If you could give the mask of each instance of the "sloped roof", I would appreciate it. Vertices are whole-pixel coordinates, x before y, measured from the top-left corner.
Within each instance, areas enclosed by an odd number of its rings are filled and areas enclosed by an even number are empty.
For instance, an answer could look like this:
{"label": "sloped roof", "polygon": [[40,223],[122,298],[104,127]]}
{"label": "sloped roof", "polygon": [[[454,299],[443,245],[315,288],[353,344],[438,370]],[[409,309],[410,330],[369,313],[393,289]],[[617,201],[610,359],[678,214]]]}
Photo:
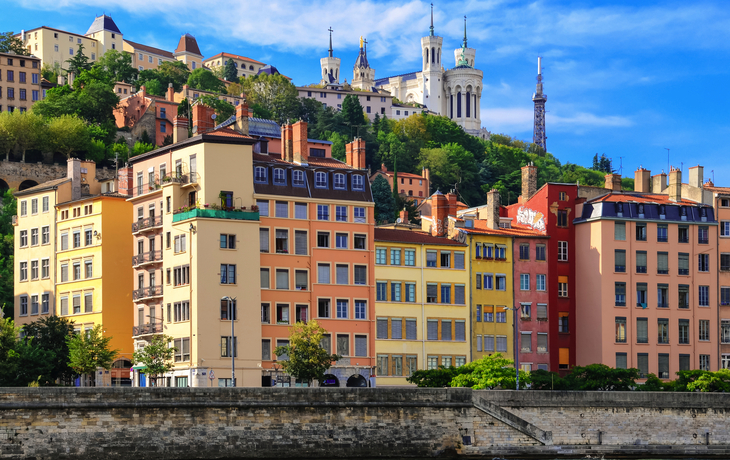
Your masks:
{"label": "sloped roof", "polygon": [[177,48],[175,49],[175,53],[179,53],[186,52],[196,54],[202,57],[202,53],[201,53],[196,40],[195,37],[188,33],[182,35],[179,41]]}
{"label": "sloped roof", "polygon": [[174,59],[174,55],[171,52],[156,48],[134,42],[125,39],[124,42],[129,44],[137,51],[144,51],[148,53],[155,54],[172,59]]}
{"label": "sloped roof", "polygon": [[457,241],[444,237],[435,237],[425,232],[379,228],[374,229],[374,241],[420,244],[445,245],[448,246],[467,246]]}
{"label": "sloped roof", "polygon": [[205,62],[207,62],[218,58],[219,57],[230,57],[236,59],[242,60],[262,65],[265,65],[262,62],[246,57],[229,53],[221,52],[211,57],[206,59]]}
{"label": "sloped roof", "polygon": [[[410,178],[422,180],[427,180],[426,178],[420,175],[411,173],[402,172],[398,172],[397,174],[399,178]],[[375,171],[373,175],[377,174],[379,172],[385,174],[389,176],[393,176],[394,172],[395,171],[384,170],[380,169],[376,171]]]}
{"label": "sloped roof", "polygon": [[14,193],[15,196],[21,196],[38,192],[52,189],[61,184],[67,181],[70,181],[71,179],[67,177],[57,179],[45,182],[35,186]]}
{"label": "sloped roof", "polygon": [[104,15],[96,17],[94,21],[88,30],[87,29],[86,35],[93,33],[99,32],[104,30],[117,33],[122,34],[122,33],[117,26],[111,17],[104,14]]}
{"label": "sloped roof", "polygon": [[510,236],[523,237],[546,237],[546,235],[540,232],[530,229],[513,227],[511,228],[503,228],[495,229],[487,228],[487,222],[483,220],[473,220],[474,226],[473,228],[462,227],[458,228],[468,233],[512,237]]}
{"label": "sloped roof", "polygon": [[263,119],[255,117],[249,117],[249,134],[266,137],[274,137],[279,138],[281,135],[281,128],[275,121]]}
{"label": "sloped roof", "polygon": [[684,199],[677,201],[670,200],[668,195],[647,193],[631,192],[618,192],[614,191],[587,201],[588,203],[603,202],[631,202],[644,203],[667,204],[671,204],[698,205],[698,202]]}

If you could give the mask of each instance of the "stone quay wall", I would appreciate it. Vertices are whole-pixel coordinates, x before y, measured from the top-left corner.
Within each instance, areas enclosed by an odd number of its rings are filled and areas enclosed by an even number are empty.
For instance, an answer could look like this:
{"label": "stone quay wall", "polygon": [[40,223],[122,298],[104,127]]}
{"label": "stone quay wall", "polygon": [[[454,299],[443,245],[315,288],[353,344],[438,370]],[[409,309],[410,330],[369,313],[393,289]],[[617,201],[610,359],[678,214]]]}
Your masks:
{"label": "stone quay wall", "polygon": [[687,456],[730,458],[730,434],[726,425],[730,399],[724,394],[670,393],[597,393],[517,391],[473,391],[469,389],[351,388],[0,388],[0,458],[67,459],[104,459],[275,458],[338,458],[484,456],[549,458],[594,455],[610,457],[663,458]]}

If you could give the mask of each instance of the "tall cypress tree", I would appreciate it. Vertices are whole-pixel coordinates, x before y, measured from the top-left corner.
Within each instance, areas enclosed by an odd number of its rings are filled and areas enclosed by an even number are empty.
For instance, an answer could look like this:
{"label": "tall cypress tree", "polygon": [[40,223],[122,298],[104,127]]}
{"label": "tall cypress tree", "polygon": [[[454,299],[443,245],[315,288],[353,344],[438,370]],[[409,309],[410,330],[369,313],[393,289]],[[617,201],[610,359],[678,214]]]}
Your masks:
{"label": "tall cypress tree", "polygon": [[237,68],[236,68],[235,64],[232,59],[228,59],[228,60],[225,66],[224,73],[224,77],[227,81],[232,82],[238,82]]}

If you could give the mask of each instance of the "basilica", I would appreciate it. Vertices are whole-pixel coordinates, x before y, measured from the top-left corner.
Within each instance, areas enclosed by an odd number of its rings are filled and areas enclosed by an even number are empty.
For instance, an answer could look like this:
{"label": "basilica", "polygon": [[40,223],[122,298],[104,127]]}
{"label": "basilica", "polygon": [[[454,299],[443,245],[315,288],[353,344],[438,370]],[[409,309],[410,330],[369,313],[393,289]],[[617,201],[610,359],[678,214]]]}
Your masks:
{"label": "basilica", "polygon": [[[443,38],[435,35],[434,31],[432,10],[430,34],[421,38],[422,70],[384,78],[376,78],[374,69],[370,67],[367,57],[367,42],[361,38],[359,53],[354,66],[351,86],[362,90],[373,91],[386,91],[393,97],[405,103],[416,103],[426,107],[428,111],[450,118],[470,134],[480,137],[488,137],[488,132],[481,127],[480,115],[483,72],[475,68],[475,58],[476,50],[467,46],[466,17],[464,23],[464,37],[461,47],[454,50],[454,67],[446,69],[442,60]],[[321,59],[322,80],[321,84],[329,86],[339,85],[340,69],[340,59],[333,56],[330,37],[330,49],[329,56]]]}

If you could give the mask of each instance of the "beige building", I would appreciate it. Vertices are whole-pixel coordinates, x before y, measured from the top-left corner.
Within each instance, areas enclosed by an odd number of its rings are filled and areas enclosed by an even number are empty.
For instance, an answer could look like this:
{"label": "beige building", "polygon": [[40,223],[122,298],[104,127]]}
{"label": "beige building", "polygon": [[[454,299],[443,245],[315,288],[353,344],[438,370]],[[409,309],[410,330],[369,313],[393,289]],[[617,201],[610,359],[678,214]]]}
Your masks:
{"label": "beige building", "polygon": [[305,98],[311,98],[337,110],[341,110],[343,101],[347,95],[353,94],[357,96],[367,117],[372,121],[377,113],[381,116],[386,115],[390,118],[393,105],[393,97],[386,91],[375,91],[355,90],[349,89],[345,86],[334,88],[330,86],[325,88],[313,87],[297,87],[299,97]]}
{"label": "beige building", "polygon": [[176,59],[185,63],[190,71],[192,71],[203,66],[203,56],[196,41],[195,37],[188,33],[181,35],[178,45],[173,54]]}
{"label": "beige building", "polygon": [[21,39],[28,50],[32,55],[41,59],[42,63],[52,66],[57,65],[64,67],[66,62],[78,53],[79,45],[83,45],[84,49],[84,54],[89,57],[90,62],[95,62],[103,53],[100,42],[93,38],[74,33],[43,26],[23,32],[17,37]]}
{"label": "beige building", "polygon": [[132,58],[132,66],[139,71],[148,70],[155,70],[164,62],[172,62],[176,60],[175,56],[171,52],[134,42],[128,40],[124,40],[124,51],[131,54]]}
{"label": "beige building", "polygon": [[99,44],[99,56],[103,55],[108,50],[112,50],[123,51],[123,35],[111,17],[106,15],[97,16],[85,35],[85,36],[96,40]]}
{"label": "beige building", "polygon": [[223,52],[209,58],[204,61],[204,66],[212,70],[222,66],[225,67],[228,60],[233,60],[235,66],[239,77],[247,77],[257,75],[260,69],[262,69],[267,64],[242,56]]}
{"label": "beige building", "polygon": [[0,111],[8,111],[12,112],[16,109],[24,112],[30,108],[34,102],[42,99],[42,94],[40,70],[41,60],[32,56],[22,56],[11,53],[0,53]]}

